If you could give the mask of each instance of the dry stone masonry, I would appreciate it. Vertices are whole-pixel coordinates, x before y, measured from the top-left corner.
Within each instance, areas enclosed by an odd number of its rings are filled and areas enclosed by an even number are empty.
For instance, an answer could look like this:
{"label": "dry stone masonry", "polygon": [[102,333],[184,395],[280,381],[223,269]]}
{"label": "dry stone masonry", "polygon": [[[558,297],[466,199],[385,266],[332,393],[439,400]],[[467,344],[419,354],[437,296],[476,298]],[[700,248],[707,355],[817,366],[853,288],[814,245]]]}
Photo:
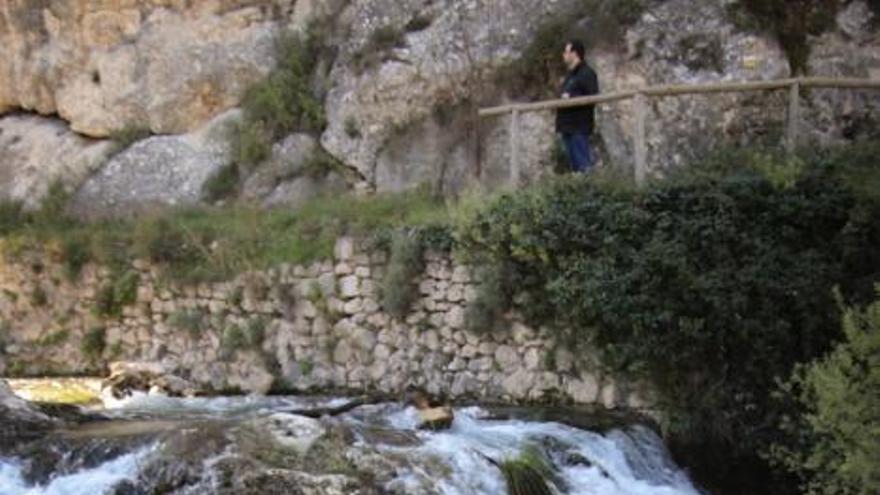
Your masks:
{"label": "dry stone masonry", "polygon": [[[426,268],[417,285],[419,298],[405,318],[393,319],[380,306],[379,288],[385,269],[385,255],[360,252],[349,237],[337,241],[334,259],[303,266],[283,265],[265,271],[246,273],[229,282],[180,287],[164,284],[156,268],[141,260],[132,264],[139,277],[135,301],[124,308],[119,318],[98,317],[94,311],[96,295],[109,281],[109,270],[89,265],[75,282],[65,280],[61,265],[4,264],[1,271],[0,315],[3,325],[0,375],[103,372],[111,361],[158,362],[167,373],[182,377],[204,391],[240,390],[262,394],[274,388],[292,391],[375,390],[398,394],[413,386],[455,398],[524,401],[560,400],[616,406],[644,407],[644,401],[622,382],[600,374],[581,364],[586,360],[558,346],[544,330],[531,328],[512,314],[504,330],[490,335],[477,335],[466,328],[464,310],[477,291],[470,267],[454,263],[447,254],[427,253]],[[103,338],[103,346],[95,346],[96,335]]]}

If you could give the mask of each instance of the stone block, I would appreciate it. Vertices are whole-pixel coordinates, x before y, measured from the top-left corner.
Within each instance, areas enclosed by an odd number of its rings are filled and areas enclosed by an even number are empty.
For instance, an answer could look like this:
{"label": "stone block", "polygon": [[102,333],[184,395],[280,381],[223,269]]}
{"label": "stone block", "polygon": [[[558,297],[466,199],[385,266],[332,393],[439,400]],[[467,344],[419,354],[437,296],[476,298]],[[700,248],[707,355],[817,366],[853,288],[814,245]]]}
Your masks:
{"label": "stone block", "polygon": [[359,290],[360,284],[359,279],[355,276],[352,275],[344,277],[340,280],[340,293],[343,298],[351,298],[359,296]]}
{"label": "stone block", "polygon": [[339,262],[341,263],[336,264],[334,268],[334,273],[337,275],[349,275],[355,272],[349,264],[344,262]]}
{"label": "stone block", "polygon": [[355,242],[353,238],[345,236],[337,238],[334,249],[334,255],[335,259],[343,261],[345,260],[349,260],[354,256],[355,246]]}

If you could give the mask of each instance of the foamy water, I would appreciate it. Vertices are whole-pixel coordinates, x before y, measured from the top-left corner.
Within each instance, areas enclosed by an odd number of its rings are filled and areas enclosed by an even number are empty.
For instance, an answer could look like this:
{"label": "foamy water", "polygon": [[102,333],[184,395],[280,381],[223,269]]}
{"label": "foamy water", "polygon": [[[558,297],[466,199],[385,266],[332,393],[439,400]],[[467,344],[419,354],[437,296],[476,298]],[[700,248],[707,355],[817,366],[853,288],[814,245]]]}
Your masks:
{"label": "foamy water", "polygon": [[41,486],[28,486],[23,479],[21,463],[16,460],[0,460],[0,495],[99,495],[124,480],[134,480],[138,474],[140,465],[155,449],[151,447],[126,454],[102,464],[92,469],[86,469],[72,474],[54,477],[46,484]]}
{"label": "foamy water", "polygon": [[[418,430],[418,412],[413,408],[384,404],[363,407],[335,419],[358,429],[370,427],[401,432],[418,439],[418,444],[406,446],[372,443],[362,436],[354,447],[377,451],[381,454],[406,459],[395,471],[394,478],[385,485],[391,493],[426,493],[448,495],[501,495],[508,492],[501,471],[490,459],[499,462],[515,457],[527,448],[538,448],[558,470],[560,493],[575,495],[700,495],[685,473],[674,464],[660,438],[650,429],[640,426],[614,430],[604,434],[582,430],[557,423],[490,419],[487,412],[477,407],[455,409],[455,422],[448,431],[432,432]],[[160,420],[177,420],[183,418],[217,418],[231,424],[273,412],[314,407],[332,407],[347,403],[347,399],[280,397],[234,397],[181,399],[152,395],[136,395],[126,400],[109,402],[107,414],[121,419],[147,416]],[[52,478],[43,486],[25,486],[20,460],[0,460],[0,495],[99,495],[123,480],[135,480],[143,462],[160,450],[154,446],[118,457],[91,469]],[[210,484],[190,488],[186,493],[204,493]],[[207,463],[204,475],[210,480],[212,466]]]}

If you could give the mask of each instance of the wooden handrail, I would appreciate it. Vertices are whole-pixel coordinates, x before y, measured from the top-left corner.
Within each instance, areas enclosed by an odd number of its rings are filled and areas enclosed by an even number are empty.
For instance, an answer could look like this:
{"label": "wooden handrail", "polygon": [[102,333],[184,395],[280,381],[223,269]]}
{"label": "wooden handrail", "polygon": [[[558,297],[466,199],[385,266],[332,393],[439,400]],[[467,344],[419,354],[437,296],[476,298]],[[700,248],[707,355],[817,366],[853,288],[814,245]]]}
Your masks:
{"label": "wooden handrail", "polygon": [[480,117],[502,115],[516,110],[520,113],[613,102],[632,98],[640,93],[646,96],[659,97],[726,92],[737,92],[786,89],[797,83],[802,88],[812,87],[821,88],[880,89],[880,80],[847,78],[815,77],[805,77],[762,81],[731,82],[685,85],[658,85],[591,96],[562,99],[554,99],[528,103],[515,103],[480,109],[478,113]]}
{"label": "wooden handrail", "polygon": [[477,112],[479,117],[497,116],[511,113],[510,136],[512,180],[518,186],[520,174],[518,147],[519,141],[519,118],[522,113],[615,102],[634,98],[636,102],[635,109],[635,134],[634,139],[635,161],[635,175],[637,182],[641,183],[647,175],[646,164],[647,151],[645,133],[646,105],[646,97],[666,97],[693,94],[705,94],[725,92],[736,92],[789,89],[788,122],[784,147],[791,152],[796,148],[798,131],[797,127],[800,117],[800,93],[803,88],[880,89],[880,80],[868,79],[821,77],[798,77],[778,80],[712,83],[687,85],[659,85],[575,98],[557,99],[528,103],[515,103],[481,109]]}

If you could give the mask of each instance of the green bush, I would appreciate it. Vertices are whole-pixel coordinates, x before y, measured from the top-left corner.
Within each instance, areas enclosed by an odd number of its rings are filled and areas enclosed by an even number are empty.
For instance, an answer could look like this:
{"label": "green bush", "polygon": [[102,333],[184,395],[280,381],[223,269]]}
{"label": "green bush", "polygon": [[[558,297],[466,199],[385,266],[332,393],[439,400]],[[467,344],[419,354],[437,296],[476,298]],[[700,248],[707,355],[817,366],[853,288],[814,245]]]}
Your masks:
{"label": "green bush", "polygon": [[244,343],[247,348],[252,349],[259,349],[262,345],[265,338],[266,330],[268,323],[264,317],[256,317],[255,318],[249,319],[243,331],[244,335]]}
{"label": "green bush", "polygon": [[381,291],[383,308],[392,316],[401,317],[405,315],[419,294],[416,284],[416,277],[423,271],[423,249],[415,232],[408,230],[401,230],[393,233],[388,264]]}
{"label": "green bush", "polygon": [[204,310],[196,309],[188,309],[186,310],[178,310],[169,315],[168,320],[169,325],[176,329],[186,331],[191,338],[198,339],[207,326],[207,316]]}
{"label": "green bush", "polygon": [[30,299],[32,306],[37,307],[45,307],[48,303],[48,296],[45,290],[40,284],[34,287],[31,293],[31,299]]}
{"label": "green bush", "polygon": [[207,179],[202,187],[202,197],[209,202],[215,202],[233,196],[238,189],[241,175],[239,171],[239,167],[234,161],[223,166],[214,174]]}
{"label": "green bush", "polygon": [[139,282],[139,275],[136,271],[130,270],[125,271],[114,271],[110,279],[101,287],[96,295],[95,306],[95,313],[101,316],[108,317],[120,317],[124,307],[135,302],[137,294],[137,289]]}
{"label": "green bush", "polygon": [[86,359],[93,363],[97,362],[103,353],[106,345],[106,330],[102,327],[94,327],[86,333],[81,343],[80,349]]}
{"label": "green bush", "polygon": [[[203,256],[198,245],[199,239],[196,233],[186,227],[177,217],[157,216],[148,218],[136,224],[135,228],[133,248],[136,256],[158,263],[166,263],[170,265],[188,265],[196,262]],[[187,216],[187,212],[182,212],[182,216]]]}
{"label": "green bush", "polygon": [[313,29],[304,40],[294,33],[283,33],[275,39],[276,67],[262,80],[247,89],[242,100],[243,120],[229,127],[228,136],[231,147],[232,162],[206,184],[203,193],[208,200],[216,200],[228,196],[237,189],[239,181],[259,164],[270,157],[273,143],[294,132],[321,132],[326,124],[321,96],[314,88],[314,72],[321,56],[328,56],[328,50]]}
{"label": "green bush", "polygon": [[236,351],[243,348],[247,341],[247,338],[244,332],[239,325],[231,324],[226,326],[221,337],[221,347],[225,354],[230,355]]}
{"label": "green bush", "polygon": [[847,175],[837,156],[807,158],[795,179],[770,180],[748,159],[719,168],[699,165],[639,190],[587,178],[569,176],[496,199],[461,232],[462,250],[510,267],[508,286],[521,290],[516,307],[536,324],[556,329],[560,341],[574,346],[588,344],[599,350],[604,367],[654,383],[667,417],[674,450],[710,490],[732,485],[751,493],[784,492],[786,479],[776,480],[758,454],[779,432],[771,426],[783,412],[770,398],[776,382],[787,377],[796,363],[807,361],[824,352],[839,335],[831,287],[840,286],[849,301],[864,298],[864,284],[852,282],[878,277],[880,264],[874,247],[880,233],[880,210],[858,197],[843,177]]}
{"label": "green bush", "polygon": [[[270,157],[272,149],[272,141],[262,123],[246,120],[230,126],[228,131],[229,135],[231,162],[228,167],[235,166],[235,172],[240,176],[244,172],[251,172],[257,165]],[[224,177],[228,180],[230,176]]]}
{"label": "green bush", "polygon": [[23,203],[16,201],[0,201],[0,235],[5,235],[21,228],[27,221],[27,216],[23,211]]}
{"label": "green bush", "polygon": [[62,257],[65,268],[65,272],[69,280],[74,280],[79,277],[82,269],[90,260],[92,255],[90,243],[90,239],[84,234],[77,232],[70,235],[64,236],[61,242]]}
{"label": "green bush", "polygon": [[787,429],[798,440],[796,445],[778,446],[777,457],[802,477],[805,492],[811,494],[844,494],[863,495],[880,493],[880,473],[877,469],[877,461],[880,457],[880,396],[880,300],[862,311],[850,308],[844,312],[842,325],[846,338],[827,356],[797,371],[787,389],[792,399],[800,403],[806,412],[787,425]]}
{"label": "green bush", "polygon": [[330,172],[342,170],[344,166],[334,157],[321,148],[319,148],[308,158],[303,167],[302,174],[313,179],[321,179],[326,177]]}
{"label": "green bush", "polygon": [[66,210],[71,194],[60,181],[54,181],[50,186],[38,210],[32,214],[34,224],[41,226],[55,229],[68,227],[72,222]]}
{"label": "green bush", "polygon": [[478,333],[487,333],[495,330],[502,321],[502,315],[511,307],[513,292],[513,288],[510,284],[510,270],[504,261],[495,261],[486,263],[476,263],[479,268],[476,278],[479,282],[476,298],[468,304],[465,315],[466,326],[471,330]]}

